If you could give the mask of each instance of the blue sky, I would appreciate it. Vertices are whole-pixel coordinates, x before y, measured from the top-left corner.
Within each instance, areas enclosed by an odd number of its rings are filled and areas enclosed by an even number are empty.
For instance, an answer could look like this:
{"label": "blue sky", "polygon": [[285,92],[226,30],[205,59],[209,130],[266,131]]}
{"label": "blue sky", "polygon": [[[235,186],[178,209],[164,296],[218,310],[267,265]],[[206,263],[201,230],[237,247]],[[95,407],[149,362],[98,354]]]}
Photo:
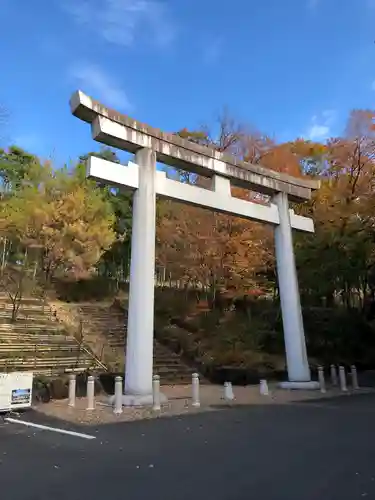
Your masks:
{"label": "blue sky", "polygon": [[68,103],[71,93],[78,88],[107,104],[140,120],[167,131],[213,122],[225,105],[233,116],[281,141],[300,136],[319,140],[342,132],[348,112],[354,108],[375,108],[375,0],[235,0],[231,1],[215,0],[0,0],[0,16],[2,23],[0,50],[1,61],[0,104],[7,109],[8,118],[0,131],[2,142],[13,142],[43,156],[52,156],[58,164],[100,147],[91,139],[89,125],[71,116]]}

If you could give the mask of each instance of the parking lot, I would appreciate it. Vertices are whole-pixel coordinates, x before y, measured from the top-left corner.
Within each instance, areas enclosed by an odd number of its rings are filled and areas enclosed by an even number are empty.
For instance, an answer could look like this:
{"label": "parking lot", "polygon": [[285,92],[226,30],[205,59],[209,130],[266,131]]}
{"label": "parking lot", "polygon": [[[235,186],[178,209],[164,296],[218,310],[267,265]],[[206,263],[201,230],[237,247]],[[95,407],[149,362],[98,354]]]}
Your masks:
{"label": "parking lot", "polygon": [[375,440],[373,430],[375,411],[375,395],[369,394],[277,406],[255,406],[231,409],[195,415],[107,425],[98,427],[76,426],[44,417],[33,411],[10,417],[72,433],[68,434],[28,426],[2,418],[0,425],[0,475],[2,490],[13,500],[74,500],[86,497],[95,500],[106,498],[126,498],[130,500],[153,498],[163,500],[201,499],[238,500],[253,498],[259,500],[295,500],[375,498]]}

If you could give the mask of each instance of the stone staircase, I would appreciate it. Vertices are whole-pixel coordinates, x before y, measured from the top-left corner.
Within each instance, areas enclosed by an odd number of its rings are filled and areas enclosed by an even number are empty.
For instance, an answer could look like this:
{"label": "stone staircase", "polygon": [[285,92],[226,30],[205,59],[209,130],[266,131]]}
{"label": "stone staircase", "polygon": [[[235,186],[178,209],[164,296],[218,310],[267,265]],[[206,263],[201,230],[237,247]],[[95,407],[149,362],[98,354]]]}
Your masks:
{"label": "stone staircase", "polygon": [[35,298],[26,298],[22,299],[16,322],[11,322],[12,305],[8,297],[0,294],[0,371],[32,371],[36,374],[42,374],[48,376],[55,375],[66,372],[78,372],[90,369],[104,367],[95,357],[91,351],[73,336],[69,336],[62,325],[58,323],[51,313],[51,309],[42,300]]}
{"label": "stone staircase", "polygon": [[[81,325],[85,342],[110,370],[124,371],[124,353],[127,319],[126,314],[109,303],[95,302],[96,303],[59,304],[54,302],[53,307],[56,312],[57,317],[61,318],[63,313],[75,318],[74,322],[77,329],[80,323]],[[162,383],[184,384],[191,383],[191,375],[195,370],[181,361],[180,357],[155,340],[154,345],[154,373],[160,375]]]}

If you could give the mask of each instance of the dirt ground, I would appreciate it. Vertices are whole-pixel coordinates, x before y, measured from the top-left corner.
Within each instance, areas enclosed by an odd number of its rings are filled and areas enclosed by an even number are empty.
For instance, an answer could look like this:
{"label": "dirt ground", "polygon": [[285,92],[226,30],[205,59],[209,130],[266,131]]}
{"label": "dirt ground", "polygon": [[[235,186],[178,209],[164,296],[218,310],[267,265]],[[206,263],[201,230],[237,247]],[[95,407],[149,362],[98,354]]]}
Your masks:
{"label": "dirt ground", "polygon": [[[162,406],[160,411],[155,411],[148,407],[124,407],[121,415],[114,415],[112,407],[108,405],[107,397],[101,395],[96,398],[94,410],[87,410],[87,398],[77,398],[75,408],[68,407],[68,400],[52,401],[46,404],[39,404],[34,407],[35,410],[49,416],[70,422],[86,425],[111,423],[123,421],[130,421],[213,411],[217,411],[229,406],[254,405],[277,405],[309,400],[316,400],[338,396],[350,398],[351,392],[343,393],[337,388],[328,388],[326,393],[322,395],[321,391],[283,390],[279,389],[275,386],[270,386],[270,396],[260,396],[259,386],[233,387],[235,400],[229,403],[224,400],[223,386],[213,385],[203,385],[200,389],[200,408],[194,408],[191,404],[191,386],[162,386],[162,392],[168,397],[168,402]],[[359,389],[354,394],[375,392],[371,389]]]}

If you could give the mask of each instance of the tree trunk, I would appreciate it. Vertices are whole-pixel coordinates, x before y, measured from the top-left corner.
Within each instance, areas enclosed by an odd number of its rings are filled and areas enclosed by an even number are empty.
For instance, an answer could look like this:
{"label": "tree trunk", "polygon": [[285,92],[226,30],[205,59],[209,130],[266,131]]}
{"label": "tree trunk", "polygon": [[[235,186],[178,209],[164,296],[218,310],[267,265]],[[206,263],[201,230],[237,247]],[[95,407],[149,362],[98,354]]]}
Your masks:
{"label": "tree trunk", "polygon": [[6,260],[6,254],[7,238],[5,237],[3,241],[4,241],[3,246],[2,260],[1,269],[1,274],[3,274],[5,266]]}
{"label": "tree trunk", "polygon": [[12,299],[11,297],[12,305],[12,309],[11,322],[14,323],[16,322],[20,305],[21,299],[22,298],[17,295],[19,294],[16,294]]}

